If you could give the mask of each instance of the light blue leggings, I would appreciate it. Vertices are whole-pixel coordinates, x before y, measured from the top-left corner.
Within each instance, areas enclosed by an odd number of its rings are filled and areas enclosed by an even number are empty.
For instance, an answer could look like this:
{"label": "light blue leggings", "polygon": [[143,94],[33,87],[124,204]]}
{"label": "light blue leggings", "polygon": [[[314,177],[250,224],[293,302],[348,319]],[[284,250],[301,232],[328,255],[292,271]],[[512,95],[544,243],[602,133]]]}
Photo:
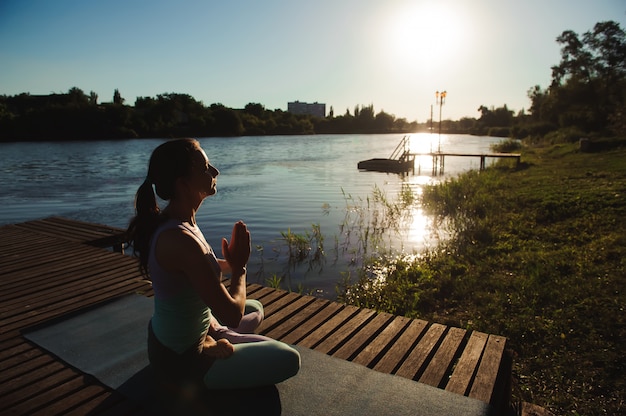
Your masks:
{"label": "light blue leggings", "polygon": [[211,327],[209,334],[215,339],[226,338],[234,345],[234,354],[226,359],[217,359],[205,375],[203,379],[208,389],[223,389],[246,388],[272,385],[283,381],[297,374],[300,367],[300,355],[296,350],[284,343],[252,333],[263,320],[263,306],[258,300],[247,300],[244,317],[239,327],[234,330],[214,322]]}

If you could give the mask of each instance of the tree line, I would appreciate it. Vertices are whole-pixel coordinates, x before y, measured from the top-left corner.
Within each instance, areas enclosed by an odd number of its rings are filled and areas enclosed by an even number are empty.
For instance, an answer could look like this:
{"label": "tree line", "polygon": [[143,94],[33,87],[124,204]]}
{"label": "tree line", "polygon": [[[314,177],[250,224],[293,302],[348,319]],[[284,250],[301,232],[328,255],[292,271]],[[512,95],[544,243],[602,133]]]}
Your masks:
{"label": "tree line", "polygon": [[[440,124],[431,120],[421,123],[396,117],[383,111],[375,112],[373,104],[356,106],[352,112],[348,109],[337,117],[332,106],[327,117],[293,114],[279,109],[271,110],[258,103],[249,103],[242,109],[229,108],[219,103],[206,106],[188,94],[166,93],[151,97],[138,97],[133,106],[128,105],[118,90],[114,91],[112,102],[99,104],[97,95],[93,91],[87,94],[77,86],[65,93],[42,95],[20,94],[12,96],[0,95],[0,141],[139,138],[144,137],[204,137],[221,136],[374,133],[408,133],[420,131],[438,130]],[[480,105],[477,109],[479,118],[467,117],[457,120],[442,120],[441,125],[442,132],[521,138],[541,137],[553,133],[572,140],[591,135],[626,136],[626,32],[614,21],[599,22],[582,36],[570,30],[564,31],[556,40],[561,46],[561,61],[553,67],[551,84],[545,89],[538,85],[529,89],[530,108],[516,113],[505,104],[499,107]]]}
{"label": "tree line", "polygon": [[348,111],[343,115],[336,117],[331,114],[323,118],[307,115],[297,115],[279,109],[270,110],[258,103],[249,103],[242,109],[229,108],[219,103],[206,106],[188,94],[170,93],[159,94],[155,97],[138,97],[133,106],[125,105],[125,100],[116,88],[112,102],[98,104],[96,95],[93,91],[89,95],[77,87],[73,87],[66,94],[32,95],[25,93],[13,96],[0,96],[0,141],[38,140],[109,139],[171,137],[224,137],[248,135],[277,135],[365,133],[397,133],[414,131],[419,128],[416,122],[411,123],[381,111],[375,115],[373,105],[357,106],[352,114]]}

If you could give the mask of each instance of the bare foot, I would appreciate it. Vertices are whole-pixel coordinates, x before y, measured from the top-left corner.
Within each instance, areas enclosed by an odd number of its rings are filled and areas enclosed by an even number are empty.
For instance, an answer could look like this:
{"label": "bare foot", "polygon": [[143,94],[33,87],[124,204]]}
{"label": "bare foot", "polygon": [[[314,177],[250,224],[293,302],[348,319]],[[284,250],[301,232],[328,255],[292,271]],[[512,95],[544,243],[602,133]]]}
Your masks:
{"label": "bare foot", "polygon": [[214,358],[223,359],[230,357],[234,352],[234,348],[232,344],[226,339],[220,339],[216,341],[211,337],[207,336],[203,344],[202,353]]}

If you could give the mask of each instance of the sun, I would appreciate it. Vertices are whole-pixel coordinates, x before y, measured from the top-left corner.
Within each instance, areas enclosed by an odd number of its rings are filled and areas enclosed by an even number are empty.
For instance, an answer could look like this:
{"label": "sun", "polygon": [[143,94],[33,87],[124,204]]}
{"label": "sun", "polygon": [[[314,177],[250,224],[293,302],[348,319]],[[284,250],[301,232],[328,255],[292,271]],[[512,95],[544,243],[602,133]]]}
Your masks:
{"label": "sun", "polygon": [[395,10],[386,28],[387,47],[395,64],[406,65],[414,69],[427,69],[434,70],[442,66],[452,64],[464,51],[468,46],[468,32],[466,23],[462,13],[458,7],[453,7],[443,2],[423,2],[406,8]]}

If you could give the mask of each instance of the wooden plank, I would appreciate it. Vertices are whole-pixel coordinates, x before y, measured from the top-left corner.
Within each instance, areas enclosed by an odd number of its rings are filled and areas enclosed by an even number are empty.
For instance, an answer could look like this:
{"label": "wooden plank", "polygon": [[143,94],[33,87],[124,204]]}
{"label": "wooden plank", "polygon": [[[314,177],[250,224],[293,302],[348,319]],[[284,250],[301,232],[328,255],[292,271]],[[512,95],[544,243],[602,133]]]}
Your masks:
{"label": "wooden plank", "polygon": [[112,262],[110,257],[92,257],[93,262],[85,262],[69,265],[65,265],[63,269],[56,272],[51,272],[47,275],[43,274],[40,278],[34,279],[25,284],[20,285],[17,283],[8,287],[3,287],[3,292],[0,300],[4,303],[0,311],[12,308],[15,303],[22,303],[23,296],[29,296],[30,301],[35,302],[38,298],[50,296],[45,292],[57,292],[61,286],[66,291],[71,290],[76,286],[83,286],[86,279],[92,278],[96,281],[103,281],[110,277],[115,278],[141,279],[144,277],[140,273],[136,264],[125,264],[122,262]]}
{"label": "wooden plank", "polygon": [[377,313],[372,310],[366,310],[360,309],[356,315],[351,316],[351,318],[345,322],[339,327],[323,339],[315,348],[318,351],[329,354],[333,354],[347,340],[355,335],[363,325],[371,319]]}
{"label": "wooden plank", "polygon": [[16,335],[11,331],[18,331],[22,328],[34,325],[47,320],[112,298],[117,296],[140,291],[145,287],[145,283],[138,282],[134,283],[121,282],[114,287],[103,289],[96,293],[91,293],[88,289],[78,298],[70,298],[62,302],[51,304],[36,310],[24,313],[21,319],[15,319],[10,323],[6,324],[2,322],[2,327],[0,333],[0,341]]}
{"label": "wooden plank", "polygon": [[297,344],[304,347],[318,349],[313,347],[318,344],[330,334],[334,333],[337,329],[343,325],[351,318],[359,312],[359,308],[352,306],[344,306],[340,311],[329,320],[325,322],[318,328]]}
{"label": "wooden plank", "polygon": [[274,328],[283,324],[284,322],[300,312],[304,308],[313,302],[316,298],[308,296],[298,296],[294,301],[284,305],[283,307],[276,311],[272,310],[272,313],[267,315],[258,329],[258,332],[269,332]]}
{"label": "wooden plank", "polygon": [[16,379],[25,374],[27,374],[49,364],[54,362],[54,359],[48,355],[37,349],[33,349],[29,354],[24,354],[3,362],[3,366],[6,366],[0,374],[0,383],[4,383]]}
{"label": "wooden plank", "polygon": [[[32,253],[26,258],[14,262],[8,263],[2,266],[2,287],[6,287],[11,284],[22,283],[24,275],[36,277],[39,276],[45,276],[47,271],[51,273],[57,272],[75,264],[80,264],[88,262],[90,256],[99,257],[103,257],[110,253],[105,250],[81,245],[66,247],[62,250],[54,251],[46,255],[37,253]],[[33,258],[37,259],[36,263],[33,262]]]}
{"label": "wooden plank", "polygon": [[[310,317],[315,316],[327,306],[330,304],[330,301],[322,299],[315,299],[297,314],[292,316],[285,320],[279,325],[272,327],[271,322],[260,328],[259,332],[271,338],[284,341],[285,342],[294,342],[300,339],[299,336],[303,337],[307,333],[303,332],[299,335],[298,330],[303,331],[304,325],[303,323],[311,319]],[[291,338],[287,338],[287,334],[291,334]]]}
{"label": "wooden plank", "polygon": [[69,416],[73,415],[78,416],[90,415],[109,416],[117,416],[121,415],[132,416],[153,416],[149,413],[140,408],[137,404],[127,399],[119,393],[114,391],[107,395],[104,395],[97,399],[89,402],[82,406],[67,412],[64,416]]}
{"label": "wooden plank", "polygon": [[67,396],[63,397],[63,400],[59,400],[49,403],[38,411],[32,412],[30,416],[46,416],[58,414],[59,415],[66,414],[77,407],[86,402],[100,396],[106,392],[105,387],[95,384],[82,385],[85,380],[78,380],[76,384],[80,387]]}
{"label": "wooden plank", "polygon": [[[80,258],[81,254],[86,255],[94,255],[92,256],[111,254],[110,252],[103,249],[71,243],[56,247],[47,247],[39,248],[25,247],[19,255],[13,255],[10,260],[5,261],[0,264],[3,273],[2,282],[9,282],[12,274],[19,276],[20,272],[28,271],[34,269],[46,267],[44,264],[60,264],[64,261],[71,263]],[[36,258],[36,262],[32,261]]]}
{"label": "wooden plank", "polygon": [[[30,352],[34,348],[29,344],[22,341],[24,340],[17,338],[13,338],[0,343],[0,361],[8,359],[12,357],[21,356]],[[6,365],[2,367],[6,369]]]}
{"label": "wooden plank", "polygon": [[355,334],[350,334],[347,342],[332,355],[345,360],[349,360],[355,356],[368,345],[370,341],[374,336],[382,331],[393,317],[392,315],[385,313],[379,313]]}
{"label": "wooden plank", "polygon": [[83,231],[68,227],[52,225],[43,220],[37,220],[35,221],[18,224],[16,226],[29,231],[57,238],[62,241],[66,241],[79,243],[83,243],[95,237],[96,236],[88,231]]}
{"label": "wooden plank", "polygon": [[31,315],[39,313],[51,304],[60,304],[64,302],[70,302],[74,299],[83,295],[88,295],[95,293],[99,290],[103,290],[107,291],[133,283],[137,283],[146,285],[150,284],[137,276],[136,272],[112,274],[110,280],[104,280],[93,278],[98,275],[88,274],[81,275],[77,272],[74,276],[72,281],[72,285],[65,290],[59,290],[59,285],[42,292],[43,296],[38,296],[34,298],[30,298],[28,302],[20,302],[21,305],[8,308],[4,307],[0,308],[0,315],[4,324],[12,323],[22,319],[23,315]]}
{"label": "wooden plank", "polygon": [[7,256],[16,256],[23,257],[28,256],[32,257],[31,253],[30,253],[25,250],[34,250],[39,251],[51,248],[61,248],[62,246],[58,239],[48,236],[36,234],[24,235],[23,232],[7,235],[7,233],[2,232],[2,244],[0,244],[0,258]]}
{"label": "wooden plank", "polygon": [[13,337],[10,341],[20,341],[20,343],[4,351],[0,352],[0,373],[0,385],[7,380],[8,375],[4,374],[5,372],[9,371],[12,366],[18,365],[26,359],[25,357],[32,357],[38,355],[33,351],[33,347],[27,344],[17,337]]}
{"label": "wooden plank", "polygon": [[432,324],[431,326],[423,337],[411,352],[396,373],[398,375],[406,378],[413,379],[418,378],[424,370],[426,364],[434,353],[436,347],[441,340],[447,328],[446,326],[439,324]]}
{"label": "wooden plank", "polygon": [[2,397],[0,401],[0,413],[17,404],[34,398],[43,391],[50,389],[58,385],[63,385],[80,376],[74,371],[62,366],[61,370],[50,374],[41,372],[33,373],[42,376],[29,378],[26,382],[16,379],[10,381],[15,389],[10,395]]}
{"label": "wooden plank", "polygon": [[419,380],[421,382],[436,387],[443,387],[445,381],[449,371],[452,367],[453,361],[456,356],[467,331],[462,329],[451,327],[448,331],[446,336],[441,344],[438,348]]}
{"label": "wooden plank", "polygon": [[[256,293],[265,287],[255,283],[248,283],[246,289],[248,298],[254,298]],[[227,287],[228,287],[230,283],[230,279],[225,279],[224,281],[223,279],[223,284]]]}
{"label": "wooden plank", "polygon": [[84,243],[98,247],[111,248],[117,252],[123,252],[124,246],[127,242],[126,230],[101,224],[96,224],[70,220],[60,217],[51,217],[46,219],[48,221],[55,224],[71,225],[72,227],[77,228],[90,233],[89,239],[83,240]]}
{"label": "wooden plank", "polygon": [[137,405],[128,400],[120,394],[114,391],[111,392],[107,391],[99,395],[64,413],[64,416],[104,415],[109,414],[113,416],[122,415],[137,414],[141,412]]}
{"label": "wooden plank", "polygon": [[308,317],[298,326],[281,338],[282,341],[289,344],[297,344],[304,338],[317,329],[327,320],[343,309],[342,305],[335,303],[330,303],[316,314]]}
{"label": "wooden plank", "polygon": [[263,287],[258,290],[254,292],[254,294],[250,297],[261,301],[263,304],[263,298],[267,296],[276,296],[276,290],[268,287]]}
{"label": "wooden plank", "polygon": [[407,355],[415,343],[422,337],[428,326],[428,322],[421,320],[413,320],[388,351],[378,362],[374,367],[375,370],[390,374],[395,373],[397,368],[401,365]]}
{"label": "wooden plank", "polygon": [[267,307],[271,309],[271,305],[275,302],[280,300],[289,293],[285,291],[281,290],[272,290],[259,297],[255,296],[255,298],[259,300],[263,304],[264,308]]}
{"label": "wooden plank", "polygon": [[53,236],[65,240],[85,243],[102,238],[113,237],[123,234],[124,230],[98,224],[94,224],[73,220],[67,220],[56,217],[46,218],[46,219],[30,221],[18,224],[15,226],[31,230],[37,233]]}
{"label": "wooden plank", "polygon": [[[53,361],[48,364],[33,371],[11,379],[9,383],[4,383],[2,391],[0,395],[0,413],[4,414],[5,409],[12,406],[34,398],[47,388],[51,388],[55,386],[67,383],[68,380],[82,376],[71,369],[69,369],[62,363],[58,361]],[[44,382],[54,377],[62,371],[70,371],[72,376],[62,380],[50,383],[49,386],[44,386]],[[24,390],[32,387],[34,390],[34,394],[24,394]]]}
{"label": "wooden plank", "polygon": [[[23,414],[34,415],[40,412],[44,412],[51,407],[59,404],[67,409],[68,408],[66,400],[74,393],[85,387],[83,377],[77,377],[61,385],[58,385],[46,390],[42,390],[39,394],[17,404],[12,410],[17,414]],[[47,414],[55,414],[52,411]],[[59,415],[59,410],[55,413]]]}
{"label": "wooden plank", "polygon": [[506,338],[494,335],[489,335],[485,349],[473,384],[468,396],[491,404],[493,397],[493,393],[496,387],[496,382],[500,369],[506,345]]}
{"label": "wooden plank", "polygon": [[392,321],[384,327],[384,328],[374,339],[367,343],[364,349],[360,351],[356,357],[351,361],[370,367],[376,364],[384,352],[394,344],[394,340],[401,334],[411,321],[410,319],[403,317],[394,317]]}
{"label": "wooden plank", "polygon": [[[24,285],[24,277],[29,276],[28,283],[36,281],[47,280],[51,277],[56,275],[63,274],[66,270],[80,265],[87,266],[92,262],[105,260],[113,264],[118,261],[124,263],[132,260],[120,255],[109,252],[105,250],[86,246],[78,246],[64,252],[54,255],[37,258],[37,262],[24,263],[12,270],[4,270],[0,284],[3,290],[17,286]],[[110,255],[121,256],[113,261]]]}
{"label": "wooden plank", "polygon": [[485,346],[488,338],[487,334],[477,331],[473,331],[465,348],[445,388],[447,390],[458,394],[467,395],[476,372]]}
{"label": "wooden plank", "polygon": [[302,297],[295,293],[286,292],[280,297],[273,302],[269,303],[270,304],[263,303],[264,310],[264,314],[266,317],[270,316],[278,311],[288,307],[288,305]]}

